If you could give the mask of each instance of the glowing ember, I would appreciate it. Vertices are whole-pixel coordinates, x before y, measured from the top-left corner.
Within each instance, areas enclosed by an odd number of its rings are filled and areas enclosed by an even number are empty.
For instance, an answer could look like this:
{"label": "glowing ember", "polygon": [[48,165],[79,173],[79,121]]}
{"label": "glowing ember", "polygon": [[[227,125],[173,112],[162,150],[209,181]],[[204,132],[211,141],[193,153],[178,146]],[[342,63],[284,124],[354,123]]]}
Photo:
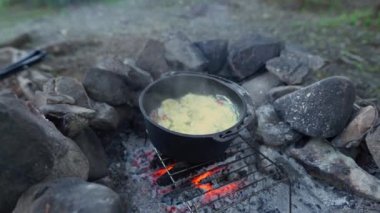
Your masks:
{"label": "glowing ember", "polygon": [[167,168],[168,169],[163,168],[158,170],[154,172],[153,172],[152,176],[154,180],[156,180],[160,177],[164,175],[167,171],[169,171],[173,169],[175,164],[170,164],[172,165],[168,165]]}
{"label": "glowing ember", "polygon": [[202,180],[203,180],[213,175],[221,170],[223,168],[218,168],[211,170],[193,178],[191,182],[195,185],[195,187],[202,189],[206,193],[203,199],[203,202],[207,203],[213,200],[218,197],[222,196],[226,196],[226,195],[235,191],[239,188],[239,184],[237,182],[231,183],[222,187],[215,189],[211,183],[201,184]]}
{"label": "glowing ember", "polygon": [[239,184],[236,182],[235,182],[216,189],[211,191],[208,191],[205,195],[202,202],[204,203],[208,203],[215,199],[219,197],[222,197],[234,192],[239,189]]}

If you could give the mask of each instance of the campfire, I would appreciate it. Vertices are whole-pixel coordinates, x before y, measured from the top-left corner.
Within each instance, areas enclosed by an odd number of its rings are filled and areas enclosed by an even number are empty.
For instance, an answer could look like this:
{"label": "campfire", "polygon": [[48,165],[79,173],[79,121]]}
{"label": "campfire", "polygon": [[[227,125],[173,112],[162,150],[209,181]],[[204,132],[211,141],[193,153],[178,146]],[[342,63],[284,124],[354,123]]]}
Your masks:
{"label": "campfire", "polygon": [[[337,211],[362,208],[379,210],[380,192],[379,126],[378,109],[375,101],[360,99],[356,94],[354,83],[346,77],[334,76],[313,82],[307,81],[312,72],[323,68],[325,61],[320,57],[285,45],[276,39],[253,34],[233,42],[221,39],[192,42],[184,33],[175,33],[162,40],[146,39],[136,57],[131,58],[119,55],[105,54],[97,59],[96,66],[89,69],[81,81],[70,76],[53,76],[42,70],[53,48],[44,47],[29,54],[12,54],[23,63],[39,52],[33,68],[18,72],[26,66],[8,66],[0,72],[0,76],[14,91],[0,91],[0,167],[10,176],[0,177],[4,190],[0,190],[0,212],[56,212],[92,208],[104,212],[114,208],[116,212],[301,212]],[[197,127],[206,125],[213,113],[222,112],[231,116],[219,116],[219,123],[226,117],[231,118],[229,125],[217,125],[211,133],[198,128],[189,129],[194,110],[201,102],[193,103],[182,116],[183,105],[174,109],[176,117],[182,120],[175,125],[188,125],[184,133],[171,126],[170,110],[165,109],[160,123],[156,122],[163,103],[178,104],[181,97],[191,97],[205,101],[208,108],[198,119]],[[195,129],[203,134],[188,133]],[[19,51],[14,48],[3,52]]]}

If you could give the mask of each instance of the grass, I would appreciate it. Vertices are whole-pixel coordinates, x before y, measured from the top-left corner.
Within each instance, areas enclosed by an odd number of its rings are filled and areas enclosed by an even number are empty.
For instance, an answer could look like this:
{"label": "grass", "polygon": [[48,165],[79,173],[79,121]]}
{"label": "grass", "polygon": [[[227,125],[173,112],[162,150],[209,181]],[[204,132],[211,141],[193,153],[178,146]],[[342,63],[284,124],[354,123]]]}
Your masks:
{"label": "grass", "polygon": [[350,12],[345,12],[337,16],[333,17],[322,17],[319,21],[319,25],[323,27],[339,27],[343,25],[349,25],[363,27],[377,29],[379,29],[380,25],[380,17],[374,17],[373,11],[370,9],[360,9],[362,10],[357,10]]}

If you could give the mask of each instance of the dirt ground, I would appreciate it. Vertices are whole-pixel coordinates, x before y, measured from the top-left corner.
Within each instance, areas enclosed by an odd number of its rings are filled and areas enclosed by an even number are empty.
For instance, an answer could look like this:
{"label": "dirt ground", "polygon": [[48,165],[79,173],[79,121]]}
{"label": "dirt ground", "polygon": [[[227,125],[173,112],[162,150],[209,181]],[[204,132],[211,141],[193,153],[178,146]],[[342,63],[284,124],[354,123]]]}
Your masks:
{"label": "dirt ground", "polygon": [[276,37],[290,44],[302,47],[315,54],[319,54],[327,60],[328,64],[320,71],[313,74],[318,79],[333,75],[345,75],[350,77],[357,85],[360,97],[380,97],[380,35],[378,31],[368,28],[354,26],[341,20],[336,21],[334,15],[315,13],[309,11],[284,9],[277,5],[265,3],[259,0],[195,0],[191,1],[177,0],[165,0],[161,1],[149,0],[123,0],[110,3],[100,3],[78,7],[71,7],[57,11],[41,11],[28,18],[21,16],[7,19],[3,16],[12,15],[11,11],[0,15],[0,42],[23,32],[30,32],[33,36],[33,43],[27,47],[34,48],[58,41],[71,40],[79,41],[65,54],[53,57],[48,57],[45,63],[51,66],[50,71],[55,74],[70,75],[80,78],[87,69],[92,66],[98,56],[107,53],[114,53],[133,58],[144,37],[151,37],[161,39],[166,33],[176,31],[184,31],[194,40],[218,38],[224,38],[235,40],[241,36],[253,33],[259,33]]}

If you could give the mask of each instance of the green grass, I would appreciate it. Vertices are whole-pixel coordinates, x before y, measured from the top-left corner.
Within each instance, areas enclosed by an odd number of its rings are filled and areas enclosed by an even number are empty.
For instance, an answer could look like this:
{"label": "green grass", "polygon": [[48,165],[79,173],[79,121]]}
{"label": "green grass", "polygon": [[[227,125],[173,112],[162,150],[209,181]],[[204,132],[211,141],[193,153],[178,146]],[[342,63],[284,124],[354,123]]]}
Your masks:
{"label": "green grass", "polygon": [[361,10],[357,10],[350,12],[346,12],[334,17],[323,17],[319,20],[319,24],[323,27],[339,27],[343,25],[348,25],[364,27],[378,29],[380,26],[380,17],[374,17],[373,12],[371,9],[363,9]]}

